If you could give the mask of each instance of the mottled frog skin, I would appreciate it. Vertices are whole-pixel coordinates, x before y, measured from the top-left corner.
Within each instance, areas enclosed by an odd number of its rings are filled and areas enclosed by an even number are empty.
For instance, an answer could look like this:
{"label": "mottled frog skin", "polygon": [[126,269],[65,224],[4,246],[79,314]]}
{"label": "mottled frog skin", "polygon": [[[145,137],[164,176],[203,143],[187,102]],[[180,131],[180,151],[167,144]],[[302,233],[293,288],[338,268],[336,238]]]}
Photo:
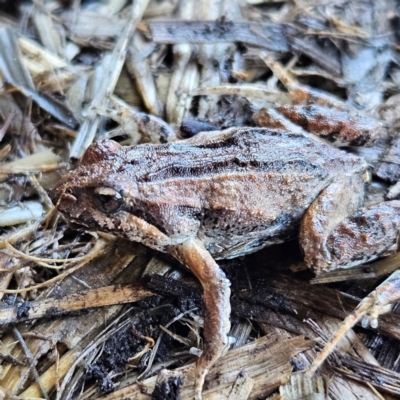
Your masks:
{"label": "mottled frog skin", "polygon": [[[369,215],[360,231],[352,215],[363,205],[365,182],[368,176],[367,163],[360,158],[344,152],[309,134],[295,133],[279,129],[257,128],[237,128],[224,131],[203,132],[191,139],[162,145],[145,144],[132,147],[123,147],[112,141],[104,141],[93,144],[87,151],[78,168],[66,174],[50,195],[68,220],[94,230],[100,230],[134,241],[139,241],[154,249],[171,254],[190,269],[199,279],[204,289],[205,312],[204,349],[197,366],[196,398],[201,398],[201,388],[208,369],[227,348],[230,323],[229,282],[214,260],[241,256],[298,235],[304,254],[306,264],[317,273],[343,266],[353,265],[382,255],[395,247],[397,235],[396,218],[385,219],[385,229],[389,236],[375,244],[371,240],[370,226],[377,225],[386,214],[380,209],[367,210]],[[389,213],[400,210],[399,202],[384,203]]]}
{"label": "mottled frog skin", "polygon": [[[132,147],[122,147],[111,141],[99,142],[90,148],[78,168],[65,176],[54,193],[54,197],[67,185],[67,193],[74,196],[79,201],[69,201],[66,197],[58,209],[70,220],[92,229],[102,230],[135,241],[139,241],[152,248],[166,252],[169,246],[184,242],[190,237],[197,237],[203,242],[207,250],[216,258],[232,258],[253,252],[267,245],[278,243],[297,234],[301,219],[314,201],[329,185],[340,183],[347,197],[346,206],[334,211],[340,212],[340,220],[360,207],[364,197],[364,183],[367,167],[365,161],[312,138],[284,131],[252,128],[248,129],[233,129],[219,133],[202,133],[192,139],[171,144],[159,145],[148,144]],[[93,189],[101,187],[111,188],[120,194],[117,208],[108,212]],[[153,227],[154,235],[150,235],[133,221],[137,218]]]}

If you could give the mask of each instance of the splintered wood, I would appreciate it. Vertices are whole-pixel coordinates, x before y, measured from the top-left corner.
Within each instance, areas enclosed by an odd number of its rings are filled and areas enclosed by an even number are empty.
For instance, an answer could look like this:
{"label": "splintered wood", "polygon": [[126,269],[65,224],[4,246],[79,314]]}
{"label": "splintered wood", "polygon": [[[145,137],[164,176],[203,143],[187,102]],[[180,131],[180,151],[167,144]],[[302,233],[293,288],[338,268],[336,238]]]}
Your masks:
{"label": "splintered wood", "polygon": [[[393,0],[284,1],[270,0],[94,0],[89,2],[53,0],[22,1],[0,0],[0,363],[0,397],[12,399],[90,400],[97,399],[193,399],[195,364],[203,348],[203,292],[197,280],[173,260],[150,251],[142,245],[67,224],[48,194],[67,170],[75,167],[92,142],[112,138],[124,145],[172,142],[205,131],[218,131],[226,128],[270,126],[306,136],[314,126],[323,127],[321,136],[341,146],[340,134],[362,131],[362,139],[354,135],[350,151],[367,160],[372,177],[366,189],[365,206],[400,197],[400,128],[399,3]],[[307,271],[296,239],[235,260],[217,260],[231,282],[231,349],[210,369],[203,392],[203,399],[217,400],[274,399],[381,399],[399,395],[400,324],[399,305],[380,317],[377,329],[354,325],[368,308],[361,305],[360,314],[352,314],[359,303],[369,306],[369,296],[387,275],[398,276],[399,253],[353,268],[340,269],[316,277]],[[332,353],[312,377],[303,372],[316,369],[332,349]],[[286,224],[288,219],[283,215],[279,223]]]}
{"label": "splintered wood", "polygon": [[[61,299],[49,298],[42,300],[24,303],[21,305],[3,309],[0,309],[0,324],[6,324],[42,318],[51,313],[52,316],[61,315],[65,313],[97,307],[101,307],[118,304],[130,303],[142,300],[154,294],[143,288],[127,285],[114,285],[100,288],[65,296]],[[22,308],[25,311],[21,312]]]}
{"label": "splintered wood", "polygon": [[[203,399],[227,399],[231,400],[248,399],[257,399],[268,395],[288,380],[292,369],[290,362],[291,358],[300,352],[312,347],[312,342],[300,337],[289,339],[279,339],[274,336],[266,336],[237,349],[232,350],[218,361],[208,374],[203,395]],[[150,398],[148,393],[152,393],[156,385],[162,385],[161,379],[153,377],[117,391],[101,399],[106,400],[111,400],[123,398],[134,398],[138,400],[146,400]],[[163,379],[167,381],[174,377],[184,376],[179,397],[183,400],[193,398],[195,366],[194,364],[176,369],[174,373],[165,374]]]}

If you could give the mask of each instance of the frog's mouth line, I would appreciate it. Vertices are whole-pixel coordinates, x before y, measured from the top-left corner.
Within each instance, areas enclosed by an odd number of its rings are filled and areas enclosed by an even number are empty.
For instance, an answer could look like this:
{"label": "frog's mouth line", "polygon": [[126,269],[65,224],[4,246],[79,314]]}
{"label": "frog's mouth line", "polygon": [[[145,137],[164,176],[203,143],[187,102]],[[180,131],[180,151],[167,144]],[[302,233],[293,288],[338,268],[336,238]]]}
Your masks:
{"label": "frog's mouth line", "polygon": [[159,223],[158,222],[156,218],[148,212],[145,211],[145,209],[134,207],[125,207],[124,211],[138,218],[155,227],[161,232],[166,235],[168,235],[168,233],[164,227]]}

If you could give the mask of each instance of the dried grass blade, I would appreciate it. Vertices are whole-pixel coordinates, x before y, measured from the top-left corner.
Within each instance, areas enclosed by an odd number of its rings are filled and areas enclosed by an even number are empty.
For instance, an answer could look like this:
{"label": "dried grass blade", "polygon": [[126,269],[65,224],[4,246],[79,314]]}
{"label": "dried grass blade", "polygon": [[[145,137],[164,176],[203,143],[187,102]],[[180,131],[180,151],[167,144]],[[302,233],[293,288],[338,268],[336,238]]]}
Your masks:
{"label": "dried grass blade", "polygon": [[181,43],[200,44],[230,43],[239,42],[261,47],[273,51],[285,52],[289,50],[288,44],[283,32],[283,26],[280,24],[267,22],[263,23],[255,22],[233,21],[181,21],[157,21],[150,21],[150,28],[154,42],[165,44],[177,44]]}
{"label": "dried grass blade", "polygon": [[35,361],[32,354],[29,349],[20,333],[17,328],[13,328],[13,332],[23,349],[25,354],[28,359],[30,364],[31,370],[35,378],[36,382],[39,386],[43,395],[46,400],[50,400],[50,398],[46,390],[42,384],[42,383],[35,365]]}
{"label": "dried grass blade", "polygon": [[78,124],[72,113],[66,105],[55,98],[47,94],[42,94],[36,91],[32,78],[22,61],[22,55],[16,38],[13,31],[9,28],[0,29],[0,68],[6,82],[10,83],[25,95],[33,100],[42,108],[69,127],[73,128]]}
{"label": "dried grass blade", "polygon": [[108,241],[98,240],[95,245],[92,249],[85,257],[85,259],[73,267],[72,267],[61,274],[54,277],[42,283],[36,285],[21,289],[1,289],[0,292],[3,293],[12,293],[16,294],[23,293],[42,288],[49,286],[50,284],[61,280],[70,275],[85,265],[91,260],[104,254],[106,250],[106,248]]}
{"label": "dried grass blade", "polygon": [[80,159],[87,148],[92,142],[94,138],[102,117],[98,115],[94,110],[91,110],[92,107],[106,107],[108,98],[113,92],[116,84],[121,72],[122,67],[125,61],[128,44],[132,37],[137,25],[140,21],[147,6],[150,0],[135,1],[132,7],[131,15],[113,51],[110,56],[103,59],[105,74],[104,78],[99,86],[96,94],[89,107],[87,117],[83,123],[73,144],[70,154],[70,159]]}

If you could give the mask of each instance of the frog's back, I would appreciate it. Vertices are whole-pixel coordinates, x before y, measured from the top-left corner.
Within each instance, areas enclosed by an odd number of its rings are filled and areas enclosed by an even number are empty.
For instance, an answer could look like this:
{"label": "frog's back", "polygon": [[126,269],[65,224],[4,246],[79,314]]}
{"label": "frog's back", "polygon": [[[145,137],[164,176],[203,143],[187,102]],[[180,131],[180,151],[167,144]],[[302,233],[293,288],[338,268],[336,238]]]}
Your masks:
{"label": "frog's back", "polygon": [[[291,161],[303,161],[302,168],[307,163],[311,166],[318,166],[330,172],[340,170],[344,173],[353,173],[366,169],[366,164],[359,157],[351,155],[334,147],[325,141],[310,134],[296,133],[278,129],[258,128],[234,128],[219,132],[202,132],[191,139],[163,145],[140,145],[127,152],[127,159],[141,159],[144,167],[143,172],[137,175],[140,180],[153,181],[176,176],[189,175],[197,176],[224,173],[229,170],[263,170],[268,169],[271,163],[280,161],[284,163]],[[155,154],[158,162],[153,162]]]}
{"label": "frog's back", "polygon": [[137,180],[143,200],[158,206],[164,204],[170,208],[174,206],[182,218],[181,224],[174,221],[167,227],[168,221],[164,219],[163,226],[172,237],[175,228],[182,232],[186,216],[192,225],[192,218],[199,220],[197,235],[216,258],[228,258],[251,252],[272,243],[277,243],[295,234],[302,216],[306,210],[319,194],[334,178],[336,174],[354,174],[366,169],[366,165],[358,157],[349,155],[323,142],[306,135],[264,128],[233,129],[213,134],[203,133],[190,140],[159,146],[137,147],[133,151],[140,150],[142,160],[157,156],[151,165],[143,166],[143,174],[137,174]]}

